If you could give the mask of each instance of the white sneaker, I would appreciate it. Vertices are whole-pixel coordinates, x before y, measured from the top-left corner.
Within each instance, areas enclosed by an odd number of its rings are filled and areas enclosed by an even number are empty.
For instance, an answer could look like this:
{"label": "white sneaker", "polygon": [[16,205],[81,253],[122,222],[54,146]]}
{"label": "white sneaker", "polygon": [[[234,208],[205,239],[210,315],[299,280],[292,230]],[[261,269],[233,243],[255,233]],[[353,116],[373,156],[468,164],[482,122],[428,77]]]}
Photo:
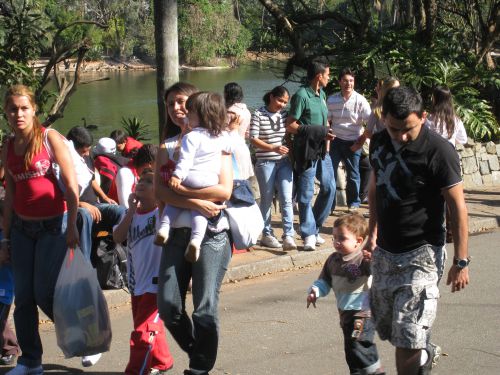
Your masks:
{"label": "white sneaker", "polygon": [[281,248],[282,246],[279,242],[274,236],[270,235],[262,236],[262,237],[260,241],[260,245],[264,247],[273,248]]}
{"label": "white sneaker", "polygon": [[283,241],[283,250],[293,250],[297,249],[297,246],[293,238],[294,237],[288,236],[287,235]]}
{"label": "white sneaker", "polygon": [[191,240],[188,245],[185,252],[184,256],[186,260],[192,263],[194,263],[198,260],[200,253],[200,248],[201,244],[200,242],[195,240]]}
{"label": "white sneaker", "polygon": [[83,356],[81,362],[83,367],[89,367],[94,365],[98,362],[102,355],[103,354],[99,353],[98,354],[86,356]]}
{"label": "white sneaker", "polygon": [[157,233],[154,240],[154,244],[158,246],[162,246],[167,242],[169,235],[169,229],[167,228],[160,228]]}
{"label": "white sneaker", "polygon": [[316,237],[315,235],[311,235],[304,238],[304,245],[303,250],[306,251],[314,251],[316,248]]}
{"label": "white sneaker", "polygon": [[319,246],[325,243],[327,241],[318,234],[316,236],[316,245]]}

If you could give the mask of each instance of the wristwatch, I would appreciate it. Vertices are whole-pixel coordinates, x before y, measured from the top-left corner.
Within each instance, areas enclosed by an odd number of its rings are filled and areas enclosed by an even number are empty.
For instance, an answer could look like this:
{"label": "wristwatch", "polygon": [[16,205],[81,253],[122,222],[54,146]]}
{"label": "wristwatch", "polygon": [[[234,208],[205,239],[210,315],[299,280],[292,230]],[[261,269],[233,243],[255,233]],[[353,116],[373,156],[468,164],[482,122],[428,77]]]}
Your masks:
{"label": "wristwatch", "polygon": [[470,262],[470,258],[462,259],[458,259],[454,257],[453,260],[453,264],[458,268],[461,270],[467,267],[469,267],[468,266]]}

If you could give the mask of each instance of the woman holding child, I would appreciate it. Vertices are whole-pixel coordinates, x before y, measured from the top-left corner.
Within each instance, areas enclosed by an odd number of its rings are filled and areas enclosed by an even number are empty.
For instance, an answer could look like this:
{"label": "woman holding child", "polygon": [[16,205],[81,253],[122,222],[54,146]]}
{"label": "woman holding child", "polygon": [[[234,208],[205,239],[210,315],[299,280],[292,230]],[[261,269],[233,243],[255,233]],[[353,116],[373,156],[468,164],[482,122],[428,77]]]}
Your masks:
{"label": "woman holding child", "polygon": [[[70,155],[60,135],[55,131],[48,132],[41,124],[36,115],[37,106],[33,92],[27,87],[22,85],[15,85],[8,89],[5,95],[4,110],[13,135],[7,142],[2,151],[2,161],[6,168],[6,190],[3,223],[4,237],[1,241],[0,262],[6,262],[10,257],[13,269],[15,289],[15,306],[14,317],[17,335],[22,354],[18,359],[16,367],[7,373],[11,375],[32,375],[43,374],[42,359],[42,347],[38,326],[38,306],[48,317],[53,318],[53,300],[55,284],[68,247],[76,247],[78,240],[78,233],[76,223],[78,200],[78,186]],[[59,187],[51,166],[54,161],[59,164],[63,181],[66,187],[65,196]],[[44,144],[44,137],[52,150],[53,160]]]}
{"label": "woman holding child", "polygon": [[[194,86],[184,83],[176,83],[167,90],[165,96],[167,112],[167,122],[164,134],[175,136],[166,140],[161,144],[157,157],[155,176],[155,188],[158,199],[163,203],[186,209],[171,225],[170,235],[163,249],[160,266],[158,292],[158,308],[167,328],[179,345],[189,356],[189,369],[183,373],[190,375],[208,374],[215,364],[218,345],[218,293],[231,256],[231,250],[227,231],[228,225],[224,217],[217,227],[221,232],[215,233],[207,230],[201,244],[199,259],[194,264],[185,259],[185,252],[190,240],[191,224],[189,210],[197,210],[208,218],[217,216],[225,206],[213,202],[222,202],[230,198],[232,187],[232,167],[230,155],[222,155],[219,184],[196,190],[180,185],[175,191],[169,188],[162,176],[168,173],[163,166],[176,161],[178,156],[181,136],[189,131],[186,121],[186,102],[189,96],[198,91]],[[185,301],[189,283],[191,277],[194,310],[191,321],[185,310]],[[177,126],[180,130],[181,135],[175,135]]]}

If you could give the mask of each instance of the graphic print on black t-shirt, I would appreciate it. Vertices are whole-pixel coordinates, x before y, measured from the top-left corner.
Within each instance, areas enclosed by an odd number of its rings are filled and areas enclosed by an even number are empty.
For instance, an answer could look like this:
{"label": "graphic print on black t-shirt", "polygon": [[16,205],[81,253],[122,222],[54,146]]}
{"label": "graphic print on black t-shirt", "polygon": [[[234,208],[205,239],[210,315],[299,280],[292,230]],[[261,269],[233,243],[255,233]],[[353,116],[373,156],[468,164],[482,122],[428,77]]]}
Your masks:
{"label": "graphic print on black t-shirt", "polygon": [[460,168],[458,155],[449,142],[430,133],[427,129],[423,128],[417,139],[404,145],[396,151],[386,130],[375,135],[370,146],[370,161],[376,177],[376,215],[378,227],[377,245],[386,250],[395,253],[400,253],[412,250],[426,244],[440,246],[444,244],[444,198],[441,190],[461,182]]}
{"label": "graphic print on black t-shirt", "polygon": [[386,198],[382,201],[387,203],[391,200],[396,201],[400,201],[414,192],[415,184],[416,180],[400,154],[403,148],[396,152],[380,146],[373,153],[371,158],[373,163],[377,163],[379,167],[376,173],[377,189],[384,189],[383,197]]}

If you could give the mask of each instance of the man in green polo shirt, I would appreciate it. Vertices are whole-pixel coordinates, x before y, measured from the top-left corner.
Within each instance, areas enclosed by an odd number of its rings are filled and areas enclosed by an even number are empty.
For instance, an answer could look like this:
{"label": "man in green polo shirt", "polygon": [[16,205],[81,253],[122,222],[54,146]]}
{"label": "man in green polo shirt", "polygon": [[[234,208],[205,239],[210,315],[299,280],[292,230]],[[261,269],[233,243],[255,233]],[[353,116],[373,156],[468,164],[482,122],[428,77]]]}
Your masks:
{"label": "man in green polo shirt", "polygon": [[[330,71],[329,67],[324,63],[315,61],[310,64],[307,70],[308,83],[300,88],[292,97],[287,122],[287,132],[294,134],[293,152],[295,160],[294,172],[296,173],[296,188],[301,236],[304,241],[304,251],[314,251],[316,246],[325,242],[319,235],[319,230],[330,213],[330,209],[332,205],[336,188],[331,158],[326,150],[328,142],[333,139],[333,135],[329,131],[327,119],[328,112],[326,104],[326,96],[322,88],[328,84]],[[320,183],[320,189],[313,208],[311,204],[314,192],[314,184],[315,176]]]}

